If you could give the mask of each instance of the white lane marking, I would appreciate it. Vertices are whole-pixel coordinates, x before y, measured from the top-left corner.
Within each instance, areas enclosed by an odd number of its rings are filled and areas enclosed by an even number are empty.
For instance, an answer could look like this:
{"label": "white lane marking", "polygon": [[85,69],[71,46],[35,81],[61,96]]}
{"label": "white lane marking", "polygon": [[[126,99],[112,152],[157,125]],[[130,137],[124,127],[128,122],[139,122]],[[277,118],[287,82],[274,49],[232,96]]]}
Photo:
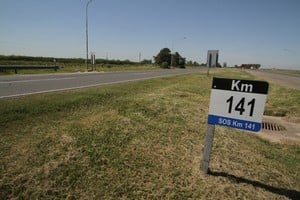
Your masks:
{"label": "white lane marking", "polygon": [[74,79],[74,77],[69,77],[65,78],[56,78],[46,79],[42,79],[26,80],[10,81],[1,81],[0,84],[4,84],[17,83],[21,83],[32,82],[47,81],[63,80]]}

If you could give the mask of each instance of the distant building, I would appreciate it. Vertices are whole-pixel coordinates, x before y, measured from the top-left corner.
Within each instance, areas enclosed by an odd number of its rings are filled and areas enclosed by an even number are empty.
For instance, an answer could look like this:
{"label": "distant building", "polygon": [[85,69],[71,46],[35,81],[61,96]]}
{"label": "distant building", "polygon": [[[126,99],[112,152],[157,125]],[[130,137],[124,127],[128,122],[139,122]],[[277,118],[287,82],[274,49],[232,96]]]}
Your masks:
{"label": "distant building", "polygon": [[239,67],[242,69],[256,69],[260,68],[261,65],[259,64],[243,64]]}
{"label": "distant building", "polygon": [[208,50],[207,57],[207,67],[217,67],[218,64],[219,50]]}

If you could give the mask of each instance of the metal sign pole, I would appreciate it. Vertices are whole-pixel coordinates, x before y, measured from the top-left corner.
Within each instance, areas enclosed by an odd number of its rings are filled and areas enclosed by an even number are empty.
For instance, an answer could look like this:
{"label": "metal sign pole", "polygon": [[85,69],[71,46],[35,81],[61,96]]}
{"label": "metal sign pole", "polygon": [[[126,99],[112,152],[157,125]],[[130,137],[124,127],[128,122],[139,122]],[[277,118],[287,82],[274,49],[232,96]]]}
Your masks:
{"label": "metal sign pole", "polygon": [[206,134],[205,143],[204,149],[202,162],[201,165],[202,170],[206,175],[208,172],[210,159],[213,143],[214,133],[215,129],[215,125],[211,124],[207,124],[207,130]]}

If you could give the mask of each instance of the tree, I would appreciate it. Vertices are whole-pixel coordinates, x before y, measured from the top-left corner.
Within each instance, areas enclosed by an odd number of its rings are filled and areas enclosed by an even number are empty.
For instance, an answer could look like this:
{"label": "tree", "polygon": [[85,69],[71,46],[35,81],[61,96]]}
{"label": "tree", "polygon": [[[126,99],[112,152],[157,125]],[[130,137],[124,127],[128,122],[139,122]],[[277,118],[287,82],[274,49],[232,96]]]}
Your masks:
{"label": "tree", "polygon": [[141,61],[141,64],[145,65],[148,64],[152,64],[152,60],[151,59],[147,60],[148,59],[145,59]]}
{"label": "tree", "polygon": [[186,59],[182,57],[180,57],[179,62],[179,67],[181,68],[185,68],[185,65]]}
{"label": "tree", "polygon": [[177,52],[175,52],[172,56],[172,66],[170,67],[177,67],[179,64],[180,54]]}
{"label": "tree", "polygon": [[200,66],[200,64],[198,62],[194,61],[193,64],[195,66]]}
{"label": "tree", "polygon": [[186,61],[186,65],[191,66],[200,66],[200,64],[199,63],[195,61],[189,60],[190,61]]}
{"label": "tree", "polygon": [[157,56],[154,56],[154,59],[155,63],[164,68],[166,68],[170,67],[171,61],[171,52],[169,48],[165,48],[161,49],[159,53],[158,52]]}
{"label": "tree", "polygon": [[172,67],[176,67],[185,68],[185,58],[181,57],[181,56],[178,52],[175,52],[174,56],[173,54],[173,58]]}
{"label": "tree", "polygon": [[193,61],[187,61],[187,63],[185,63],[189,66],[192,66],[193,65]]}
{"label": "tree", "polygon": [[154,56],[154,60],[156,64],[157,64],[163,68],[177,67],[184,68],[185,68],[185,62],[186,64],[185,58],[184,58],[177,52],[176,52],[173,54],[171,54],[171,52],[169,48],[164,48],[160,50],[160,52],[156,55],[158,56]]}

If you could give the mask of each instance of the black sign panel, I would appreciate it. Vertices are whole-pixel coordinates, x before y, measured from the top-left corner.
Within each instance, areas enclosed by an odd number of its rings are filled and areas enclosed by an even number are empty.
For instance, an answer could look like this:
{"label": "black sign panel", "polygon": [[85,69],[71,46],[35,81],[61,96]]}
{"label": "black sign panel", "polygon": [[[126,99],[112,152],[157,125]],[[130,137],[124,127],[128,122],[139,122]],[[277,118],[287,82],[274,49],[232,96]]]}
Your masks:
{"label": "black sign panel", "polygon": [[233,91],[240,92],[248,93],[267,94],[269,85],[267,82],[263,81],[242,80],[238,79],[231,79],[217,78],[213,78],[212,89],[216,89]]}

